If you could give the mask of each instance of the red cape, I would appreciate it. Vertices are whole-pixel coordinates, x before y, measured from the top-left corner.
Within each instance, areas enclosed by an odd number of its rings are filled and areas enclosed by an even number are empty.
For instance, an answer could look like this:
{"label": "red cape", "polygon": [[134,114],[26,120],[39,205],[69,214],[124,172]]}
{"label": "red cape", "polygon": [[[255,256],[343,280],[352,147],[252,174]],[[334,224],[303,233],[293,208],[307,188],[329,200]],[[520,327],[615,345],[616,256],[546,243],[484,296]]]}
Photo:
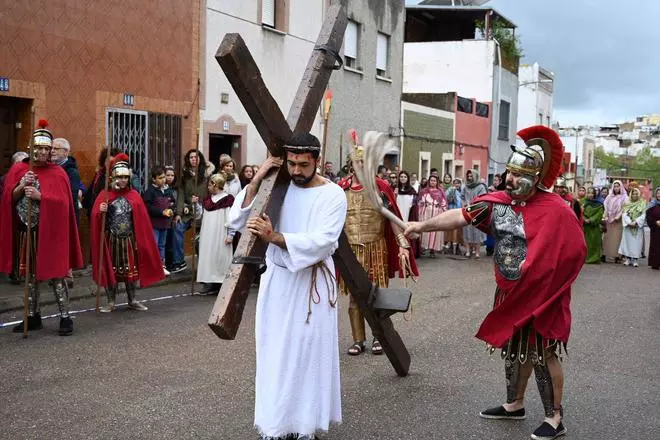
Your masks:
{"label": "red cape", "polygon": [[[385,236],[388,252],[388,266],[389,278],[395,278],[398,271],[400,279],[405,277],[398,257],[398,250],[399,246],[396,242],[394,231],[392,230],[390,222],[386,220]],[[387,197],[389,203],[390,209],[397,217],[402,218],[396,202],[396,198],[388,182],[380,178],[376,178],[377,184],[381,193]],[[413,250],[411,247],[410,258],[411,269],[413,276],[419,276],[418,270]],[[345,191],[350,188],[352,180],[352,176],[348,176],[337,183]],[[363,188],[360,185],[357,189]]]}
{"label": "red cape", "polygon": [[103,270],[99,281],[99,253],[100,247],[102,215],[100,205],[107,200],[108,204],[120,196],[125,197],[132,207],[133,230],[137,248],[137,264],[140,287],[144,288],[163,279],[164,273],[157,246],[154,237],[150,219],[142,198],[134,189],[119,192],[102,190],[97,197],[92,210],[91,243],[92,264],[93,268],[92,275],[95,282],[104,287],[108,287],[108,278],[111,286],[117,283],[112,267],[109,247],[104,245]]}
{"label": "red cape", "polygon": [[[44,166],[32,168],[39,181],[41,194],[40,209],[40,218],[38,226],[37,263],[36,278],[40,281],[66,277],[70,269],[77,269],[83,267],[83,262],[69,178],[64,170],[58,165],[48,163]],[[8,273],[12,271],[14,247],[14,240],[18,238],[17,230],[19,219],[15,209],[16,205],[12,199],[12,192],[29,168],[27,163],[19,163],[12,166],[5,180],[5,185],[0,204],[0,272]]]}
{"label": "red cape", "polygon": [[[586,257],[586,245],[581,225],[573,212],[557,194],[540,192],[527,201],[526,206],[514,205],[513,210],[518,214],[522,213],[527,246],[527,256],[521,267],[521,277],[517,280],[509,280],[503,277],[495,265],[495,274],[497,285],[506,295],[504,301],[488,314],[481,325],[476,337],[496,347],[502,347],[515,331],[528,325],[533,322],[533,328],[546,339],[555,339],[568,343],[571,324],[570,302],[571,298],[571,286],[579,274]],[[499,191],[479,196],[473,203],[481,201],[496,203],[510,204],[512,199],[505,191]],[[485,226],[484,232],[489,232]]]}

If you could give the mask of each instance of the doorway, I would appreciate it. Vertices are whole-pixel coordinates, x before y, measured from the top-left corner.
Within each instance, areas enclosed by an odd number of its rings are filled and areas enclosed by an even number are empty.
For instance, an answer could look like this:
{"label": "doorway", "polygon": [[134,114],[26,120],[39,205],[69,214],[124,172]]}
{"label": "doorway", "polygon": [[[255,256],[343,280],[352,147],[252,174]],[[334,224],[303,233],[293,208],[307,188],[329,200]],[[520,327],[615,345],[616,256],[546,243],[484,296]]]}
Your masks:
{"label": "doorway", "polygon": [[219,166],[219,159],[221,155],[226,154],[233,158],[237,162],[237,166],[239,166],[238,161],[239,157],[237,157],[240,151],[240,145],[241,137],[236,135],[231,135],[211,133],[209,135],[209,147],[208,160],[216,166],[217,170]]}
{"label": "doorway", "polygon": [[11,160],[12,155],[20,149],[24,150],[27,148],[19,148],[20,143],[24,141],[26,147],[29,139],[30,127],[29,109],[33,100],[17,98],[6,96],[0,96],[0,175],[4,175],[12,165]]}

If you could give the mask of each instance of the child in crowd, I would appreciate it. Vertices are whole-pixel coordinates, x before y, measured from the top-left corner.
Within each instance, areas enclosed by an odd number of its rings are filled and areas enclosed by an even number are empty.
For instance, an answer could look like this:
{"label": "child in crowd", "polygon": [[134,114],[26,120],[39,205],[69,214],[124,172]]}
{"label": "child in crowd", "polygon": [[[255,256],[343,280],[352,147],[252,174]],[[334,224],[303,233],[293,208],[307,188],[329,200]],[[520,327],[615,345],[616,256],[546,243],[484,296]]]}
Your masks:
{"label": "child in crowd", "polygon": [[228,222],[227,215],[234,201],[234,196],[225,191],[226,176],[223,172],[210,176],[208,184],[208,194],[203,200],[203,211],[199,245],[199,261],[197,269],[197,281],[205,284],[199,293],[217,292],[230,271],[232,260],[232,241],[236,231],[230,229],[226,226]]}
{"label": "child in crowd", "polygon": [[151,185],[144,191],[143,198],[151,219],[154,237],[158,246],[160,258],[163,264],[163,270],[166,276],[170,274],[165,267],[165,253],[167,233],[171,227],[176,215],[176,201],[172,189],[166,186],[166,180],[165,171],[162,166],[155,166],[151,171]]}

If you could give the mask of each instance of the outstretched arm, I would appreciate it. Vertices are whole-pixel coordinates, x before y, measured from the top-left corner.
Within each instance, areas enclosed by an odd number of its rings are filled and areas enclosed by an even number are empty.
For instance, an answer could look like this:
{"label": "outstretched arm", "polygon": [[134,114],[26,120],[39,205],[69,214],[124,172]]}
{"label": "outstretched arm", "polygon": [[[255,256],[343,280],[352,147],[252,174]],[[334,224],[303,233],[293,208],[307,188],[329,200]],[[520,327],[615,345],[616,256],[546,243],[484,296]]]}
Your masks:
{"label": "outstretched arm", "polygon": [[410,222],[404,233],[407,237],[414,233],[420,234],[418,233],[433,231],[446,231],[469,225],[463,214],[463,209],[451,209],[423,222]]}

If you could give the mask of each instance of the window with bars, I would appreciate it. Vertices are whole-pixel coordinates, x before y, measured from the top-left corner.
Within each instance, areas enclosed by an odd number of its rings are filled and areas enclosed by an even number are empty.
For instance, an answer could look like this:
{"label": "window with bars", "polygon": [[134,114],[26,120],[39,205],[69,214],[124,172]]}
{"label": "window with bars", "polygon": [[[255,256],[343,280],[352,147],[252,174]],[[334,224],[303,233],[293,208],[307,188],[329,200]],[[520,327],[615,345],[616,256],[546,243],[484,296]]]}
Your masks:
{"label": "window with bars", "polygon": [[[144,111],[140,111],[121,109],[106,109],[106,140],[112,148],[117,148],[126,153],[129,157],[131,167],[135,176],[137,176],[143,187],[147,181],[148,171],[148,149],[147,145],[148,133],[148,113]],[[110,133],[110,125],[113,129]]]}
{"label": "window with bars", "polygon": [[[119,149],[128,155],[134,175],[138,178],[143,189],[149,183],[149,169],[155,165],[173,165],[178,171],[180,167],[182,138],[182,119],[181,115],[176,115],[121,109],[106,109],[106,142],[111,142],[111,146]],[[108,131],[112,120],[112,134]]]}
{"label": "window with bars", "polygon": [[182,143],[182,117],[179,115],[156,113],[149,113],[149,131],[148,142],[150,167],[156,165],[173,166],[179,175],[180,166]]}

